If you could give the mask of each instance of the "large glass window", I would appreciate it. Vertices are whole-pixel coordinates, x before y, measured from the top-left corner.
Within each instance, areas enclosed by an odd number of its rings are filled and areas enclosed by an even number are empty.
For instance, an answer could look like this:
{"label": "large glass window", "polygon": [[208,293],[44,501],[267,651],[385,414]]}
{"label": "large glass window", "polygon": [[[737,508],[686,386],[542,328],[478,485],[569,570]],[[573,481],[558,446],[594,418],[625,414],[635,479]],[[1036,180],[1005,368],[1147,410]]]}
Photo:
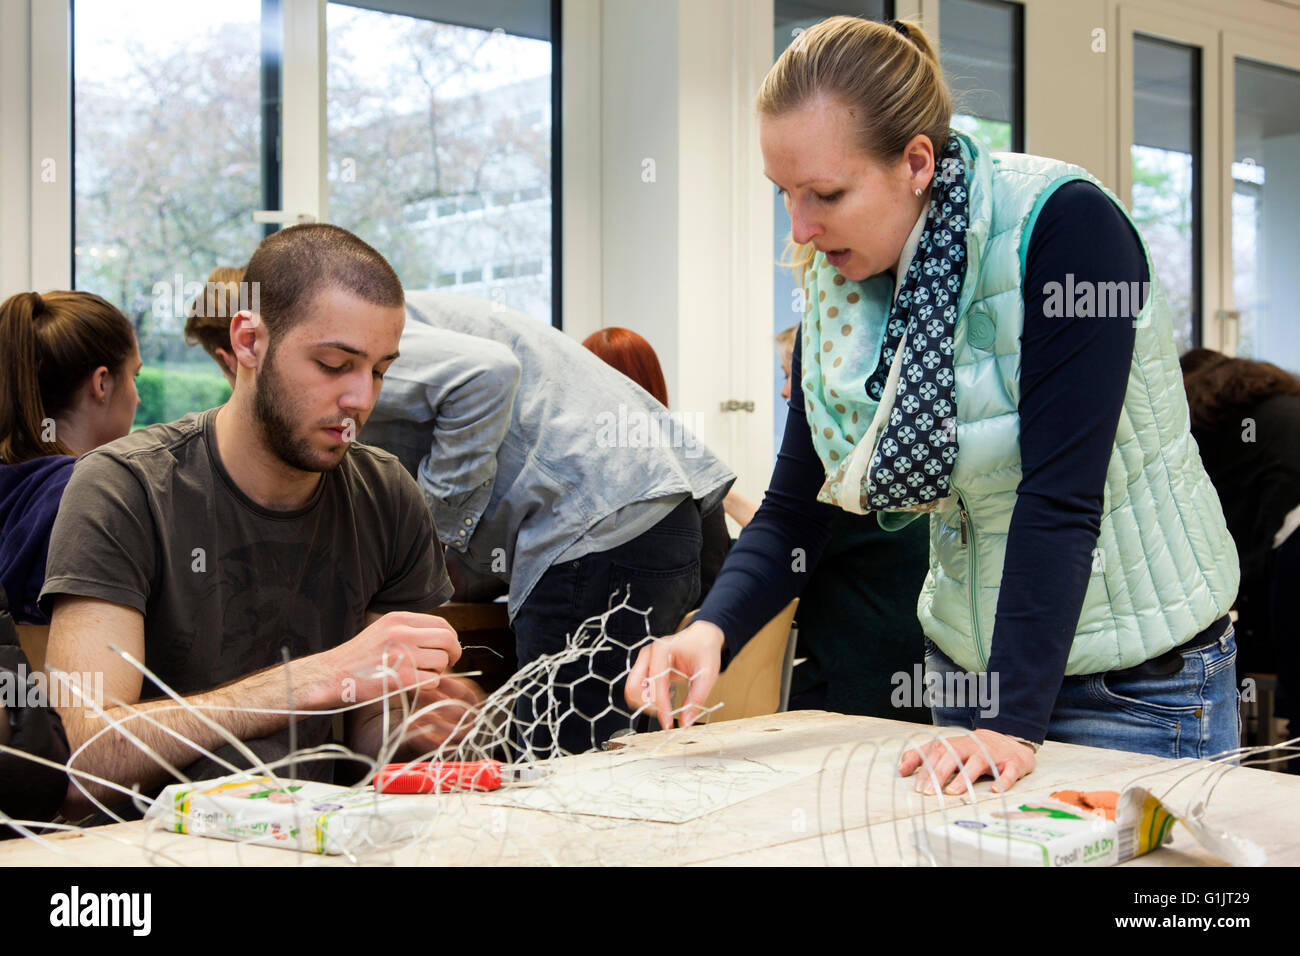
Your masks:
{"label": "large glass window", "polygon": [[[893,0],[864,0],[860,2],[825,0],[776,0],[774,7],[774,40],[773,63],[803,30],[830,16],[847,15],[879,20],[891,19],[895,16]],[[798,324],[802,316],[795,278],[790,268],[777,264],[774,274],[774,337]],[[780,194],[773,187],[774,219],[774,262],[781,263],[788,258],[787,245],[790,241],[792,224]],[[778,349],[773,378],[774,412],[774,448],[779,449],[785,426],[787,406],[780,396],[785,380]]]}
{"label": "large glass window", "polygon": [[1295,265],[1300,256],[1300,154],[1300,72],[1237,58],[1235,65],[1235,129],[1232,206],[1233,300],[1240,317],[1237,351],[1240,355],[1270,361],[1295,371],[1300,369],[1300,322],[1296,317],[1296,302],[1300,300],[1300,274]]}
{"label": "large glass window", "polygon": [[995,0],[940,0],[940,57],[954,100],[953,127],[979,140],[994,150],[1023,151],[1023,8],[1020,4]]}
{"label": "large glass window", "polygon": [[[263,89],[263,17],[278,17],[278,3],[253,0],[176,4],[167,0],[97,0],[74,5],[73,30],[74,175],[73,180],[74,287],[99,294],[123,309],[136,327],[144,366],[138,383],[142,401],[135,424],[167,421],[224,401],[230,391],[215,364],[201,349],[186,346],[183,335],[185,311],[215,265],[243,265],[264,234],[250,214],[263,205],[263,100],[278,101],[279,89]],[[278,48],[264,53],[277,58]]]}
{"label": "large glass window", "polygon": [[[549,323],[553,321],[552,164],[552,47],[547,30],[549,3],[534,3],[541,26],[530,35],[466,23],[467,3],[405,3],[401,14],[334,3],[327,6],[329,186],[330,220],[363,236],[390,260],[407,289],[433,288],[497,301]],[[445,15],[455,23],[425,18]],[[420,17],[404,15],[417,6]]]}
{"label": "large glass window", "polygon": [[1200,256],[1200,49],[1140,35],[1134,37],[1132,179],[1131,214],[1148,245],[1157,276],[1166,292],[1173,314],[1175,342],[1180,353],[1199,343],[1201,327]]}

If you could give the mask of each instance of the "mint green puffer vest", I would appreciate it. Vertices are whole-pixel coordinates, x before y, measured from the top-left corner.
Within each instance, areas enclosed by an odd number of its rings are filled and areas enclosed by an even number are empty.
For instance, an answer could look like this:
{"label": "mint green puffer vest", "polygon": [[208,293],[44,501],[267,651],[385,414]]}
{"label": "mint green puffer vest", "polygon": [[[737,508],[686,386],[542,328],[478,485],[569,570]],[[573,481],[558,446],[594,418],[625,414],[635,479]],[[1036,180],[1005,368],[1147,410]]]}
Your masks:
{"label": "mint green puffer vest", "polygon": [[[949,657],[968,671],[987,668],[1009,525],[1021,476],[1019,444],[1020,352],[1024,313],[1022,286],[1027,245],[1040,209],[1058,186],[1078,178],[1102,185],[1079,166],[1025,154],[991,154],[967,139],[973,158],[967,271],[954,340],[959,453],[953,472],[951,505],[931,515],[931,563],[917,606],[923,631]],[[1065,673],[1094,673],[1134,666],[1180,645],[1228,611],[1239,584],[1239,561],[1219,503],[1189,431],[1189,416],[1167,302],[1144,244],[1152,285],[1136,324],[1136,341],[1126,395],[1107,472],[1102,519],[1089,583]],[[906,516],[882,514],[882,525],[899,524]],[[1086,321],[1125,321],[1111,316]]]}

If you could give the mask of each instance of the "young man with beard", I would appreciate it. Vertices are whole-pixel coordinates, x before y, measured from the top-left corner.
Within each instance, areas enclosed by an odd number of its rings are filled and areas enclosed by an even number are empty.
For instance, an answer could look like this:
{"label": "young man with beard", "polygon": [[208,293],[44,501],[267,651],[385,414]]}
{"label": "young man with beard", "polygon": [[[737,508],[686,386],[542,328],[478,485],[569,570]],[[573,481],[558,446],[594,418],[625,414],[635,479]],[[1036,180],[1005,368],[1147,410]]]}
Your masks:
{"label": "young man with beard", "polygon": [[[430,517],[417,486],[392,455],[351,441],[371,412],[386,369],[397,358],[405,304],[397,275],[375,250],[340,228],[316,224],[285,229],[264,240],[250,261],[245,279],[260,291],[260,314],[241,310],[230,322],[230,349],[238,365],[233,395],[224,406],[134,433],[84,456],[74,468],[51,539],[46,582],[39,601],[52,617],[47,661],[52,670],[103,672],[106,718],[85,707],[62,711],[74,757],[70,766],[149,793],[170,781],[169,764],[192,779],[217,776],[250,762],[229,741],[232,734],[265,763],[328,741],[331,719],[325,714],[294,719],[287,712],[329,711],[365,702],[347,713],[348,744],[361,754],[379,751],[384,710],[403,704],[391,695],[396,682],[415,689],[418,702],[449,700],[407,740],[407,751],[426,751],[449,730],[448,712],[474,695],[455,679],[438,680],[461,654],[455,633],[443,619],[427,614],[451,593]],[[276,772],[301,779],[331,779],[331,761],[302,758]],[[133,658],[226,733],[179,706],[124,656]],[[64,812],[76,817],[92,804],[73,786]],[[123,791],[86,785],[95,798],[119,803]]]}
{"label": "young man with beard", "polygon": [[[521,751],[535,757],[592,750],[634,721],[618,690],[629,667],[629,651],[646,641],[648,627],[672,631],[697,601],[701,590],[701,518],[718,507],[736,476],[651,394],[566,335],[527,315],[482,299],[430,291],[408,290],[400,357],[393,365],[362,438],[395,454],[416,479],[443,542],[475,584],[496,577],[508,590],[508,607],[520,668],[565,651],[571,635],[595,641],[581,625],[626,597],[630,607],[604,617],[604,649],[558,665],[544,692],[520,693],[513,706]],[[230,378],[236,368],[225,343],[221,303],[238,294],[238,287],[196,299],[185,330],[192,343],[201,344]],[[236,268],[220,267],[210,275],[209,285],[247,280]]]}

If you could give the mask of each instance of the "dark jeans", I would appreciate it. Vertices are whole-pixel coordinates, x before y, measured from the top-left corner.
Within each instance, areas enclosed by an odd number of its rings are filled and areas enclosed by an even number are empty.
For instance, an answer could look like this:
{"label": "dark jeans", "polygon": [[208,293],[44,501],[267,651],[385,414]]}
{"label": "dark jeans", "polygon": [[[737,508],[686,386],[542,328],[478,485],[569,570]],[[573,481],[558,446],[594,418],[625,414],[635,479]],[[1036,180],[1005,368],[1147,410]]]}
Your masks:
{"label": "dark jeans", "polygon": [[[1049,740],[1175,758],[1207,758],[1240,747],[1240,707],[1235,668],[1237,654],[1233,627],[1229,624],[1219,633],[1218,642],[1171,652],[1173,672],[1161,673],[1140,666],[1118,671],[1064,677],[1046,733]],[[975,712],[989,705],[996,708],[997,684],[980,685],[981,680],[946,680],[941,676],[934,684],[945,695],[950,687],[958,701],[941,701],[933,708],[936,725],[973,728]],[[926,671],[959,678],[966,673],[931,642],[926,641]],[[962,705],[974,696],[980,697],[980,707]]]}
{"label": "dark jeans", "polygon": [[[598,748],[616,731],[632,726],[632,717],[624,702],[624,684],[639,647],[651,637],[673,633],[700,595],[701,518],[696,502],[689,499],[651,529],[626,544],[552,566],[536,584],[512,622],[521,670],[544,655],[553,655],[572,647],[577,658],[529,681],[516,701],[515,714],[525,757],[545,758],[558,752],[578,753]],[[581,628],[582,623],[618,605],[625,598],[634,610],[624,609],[608,616],[602,640],[598,620],[593,628]]]}

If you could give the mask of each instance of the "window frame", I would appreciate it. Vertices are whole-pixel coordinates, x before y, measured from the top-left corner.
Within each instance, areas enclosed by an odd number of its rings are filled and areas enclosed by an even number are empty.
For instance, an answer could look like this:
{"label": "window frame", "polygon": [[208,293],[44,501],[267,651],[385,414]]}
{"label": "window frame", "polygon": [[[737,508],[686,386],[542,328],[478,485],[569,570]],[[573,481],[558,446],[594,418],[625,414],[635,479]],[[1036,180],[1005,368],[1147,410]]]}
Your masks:
{"label": "window frame", "polygon": [[[4,31],[29,49],[29,63],[19,63],[19,57],[5,57],[30,75],[29,88],[21,91],[28,102],[33,183],[39,182],[41,160],[52,159],[61,189],[30,189],[30,205],[22,232],[30,237],[30,259],[25,263],[6,249],[3,264],[7,274],[27,273],[31,279],[15,285],[42,289],[75,287],[75,202],[73,69],[75,52],[73,29],[74,0],[65,3],[31,3],[27,30]],[[263,85],[263,153],[276,156],[276,170],[263,166],[263,197],[267,207],[328,221],[328,154],[325,136],[325,0],[263,0],[263,31],[265,44],[268,5],[280,8],[282,56],[277,65],[262,51],[263,84],[270,72],[279,71],[281,83],[279,103],[268,103]],[[564,129],[563,0],[549,0],[551,59],[551,126],[552,326],[563,329]],[[383,3],[364,2],[352,5],[382,10]],[[409,11],[392,8],[389,12],[413,15]],[[6,103],[14,102],[6,89]],[[267,235],[277,227],[268,223]]]}
{"label": "window frame", "polygon": [[[1235,355],[1239,339],[1240,314],[1235,303],[1232,221],[1232,204],[1233,187],[1231,167],[1235,154],[1236,137],[1235,108],[1235,63],[1239,58],[1300,73],[1300,48],[1254,37],[1235,31],[1224,31],[1219,49],[1220,96],[1224,104],[1230,104],[1221,117],[1221,152],[1219,161],[1222,185],[1219,214],[1224,224],[1224,232],[1220,246],[1219,273],[1227,278],[1219,295],[1220,306],[1214,316],[1213,325],[1218,348],[1227,354]],[[1299,357],[1288,364],[1293,369],[1300,364]]]}
{"label": "window frame", "polygon": [[[279,209],[283,178],[281,150],[283,90],[282,79],[284,45],[284,0],[260,0],[261,6],[259,37],[260,143],[261,206],[266,209]],[[69,198],[68,209],[68,288],[77,289],[76,258],[76,65],[75,0],[68,0],[68,48],[67,85]],[[272,234],[278,227],[267,222],[263,228],[263,238]]]}
{"label": "window frame", "polygon": [[[564,203],[563,142],[564,65],[563,60],[564,0],[548,0],[549,37],[534,36],[530,31],[516,34],[536,39],[547,39],[551,46],[550,99],[551,204],[551,325],[560,331],[564,329],[563,294],[564,281],[563,256]],[[493,17],[496,3],[481,0],[468,4],[454,0],[319,0],[321,37],[325,35],[326,2],[378,12],[423,19],[476,29],[491,29],[511,19],[511,15]],[[319,91],[322,126],[326,87],[324,60],[322,55],[319,82]],[[328,147],[323,145],[320,159],[323,183],[328,161]],[[491,197],[484,197],[479,208],[486,208]],[[322,204],[328,201],[328,186],[326,182]],[[509,14],[507,3],[499,12]],[[283,0],[288,4],[303,0]],[[466,211],[462,206],[454,214]],[[461,13],[448,12],[454,8]]]}
{"label": "window frame", "polygon": [[[1024,152],[1026,140],[1025,117],[1025,15],[1025,4],[1019,0],[963,0],[965,2],[988,7],[1008,7],[1012,17],[1011,36],[1011,46],[1013,65],[1010,113],[1012,126],[1011,152]],[[940,45],[939,53],[941,62],[943,57],[942,42],[942,19],[941,14],[933,34]],[[936,0],[935,7],[941,11],[944,0]]]}
{"label": "window frame", "polygon": [[1198,49],[1199,73],[1192,121],[1200,123],[1193,160],[1193,220],[1192,329],[1191,348],[1210,343],[1214,324],[1205,318],[1222,310],[1223,277],[1211,261],[1224,241],[1221,196],[1224,170],[1221,151],[1215,148],[1214,137],[1220,135],[1221,122],[1219,94],[1218,30],[1194,21],[1174,22],[1147,9],[1126,5],[1119,7],[1119,88],[1117,157],[1119,161],[1116,195],[1130,211],[1132,207],[1132,160],[1134,109],[1134,37],[1138,35]]}
{"label": "window frame", "polygon": [[[1191,332],[1190,347],[1195,348],[1204,341],[1205,301],[1203,287],[1206,261],[1204,235],[1206,215],[1205,191],[1207,140],[1204,118],[1204,103],[1206,91],[1203,81],[1206,50],[1199,45],[1152,34],[1144,30],[1133,30],[1124,37],[1130,48],[1135,50],[1137,39],[1176,47],[1191,52],[1191,86],[1193,93],[1190,121],[1194,132],[1191,155],[1192,163],[1191,190],[1192,225],[1191,246],[1192,271],[1191,276]],[[1134,133],[1133,122],[1134,79],[1130,73],[1129,93],[1128,162],[1124,165],[1128,179],[1128,194],[1124,203],[1132,211],[1132,150]],[[1130,71],[1136,61],[1135,54],[1129,58]]]}

